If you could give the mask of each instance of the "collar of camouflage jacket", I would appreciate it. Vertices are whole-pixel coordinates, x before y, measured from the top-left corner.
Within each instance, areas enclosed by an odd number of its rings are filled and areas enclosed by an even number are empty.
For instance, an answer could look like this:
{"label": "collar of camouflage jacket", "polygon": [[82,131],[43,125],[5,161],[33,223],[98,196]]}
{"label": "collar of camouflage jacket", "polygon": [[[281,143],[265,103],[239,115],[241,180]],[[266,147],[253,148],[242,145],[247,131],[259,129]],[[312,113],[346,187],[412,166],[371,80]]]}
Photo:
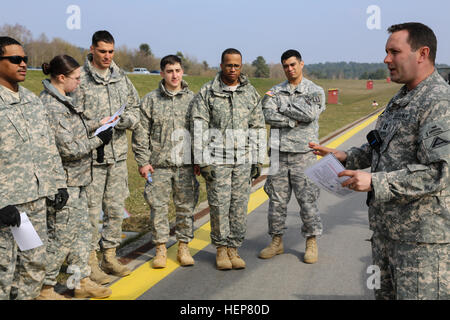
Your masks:
{"label": "collar of camouflage jacket", "polygon": [[284,92],[293,93],[297,92],[301,94],[301,93],[305,92],[305,80],[306,80],[303,76],[302,79],[300,83],[294,88],[291,85],[288,80],[287,80],[283,82],[279,85],[279,90]]}
{"label": "collar of camouflage jacket", "polygon": [[165,86],[165,81],[163,78],[159,83],[159,88],[162,95],[167,95],[165,96],[171,97],[175,96],[179,94],[183,94],[188,93],[189,89],[188,84],[185,80],[182,80],[181,85],[181,90],[175,93],[173,93],[167,90]]}
{"label": "collar of camouflage jacket", "polygon": [[[229,92],[223,90],[224,84],[221,77],[222,75],[222,71],[218,72],[213,81],[211,86],[212,90],[216,93],[222,94],[229,95]],[[237,91],[245,91],[246,87],[249,83],[248,77],[246,75],[242,74],[241,74],[239,78],[239,84],[236,90]]]}
{"label": "collar of camouflage jacket", "polygon": [[44,87],[44,91],[46,92],[73,111],[77,112],[75,106],[74,106],[72,97],[63,95],[52,85],[50,80],[45,78],[42,82]]}
{"label": "collar of camouflage jacket", "polygon": [[428,77],[420,83],[413,90],[409,91],[408,90],[406,85],[403,86],[393,99],[393,103],[401,107],[405,107],[406,106],[415,98],[419,95],[423,88],[427,87],[429,84],[434,83],[439,80],[439,77],[441,77],[436,69],[435,70],[429,77]]}
{"label": "collar of camouflage jacket", "polygon": [[95,70],[91,62],[93,57],[91,53],[89,53],[86,58],[85,63],[85,68],[86,72],[88,72],[97,83],[100,83],[106,85],[110,83],[112,83],[120,81],[125,75],[124,71],[119,68],[115,63],[113,60],[110,67],[110,78],[106,79],[99,75]]}
{"label": "collar of camouflage jacket", "polygon": [[19,97],[12,92],[7,88],[2,85],[0,85],[0,97],[4,104],[6,105],[10,105],[20,103],[23,98],[23,90],[24,90],[19,84]]}

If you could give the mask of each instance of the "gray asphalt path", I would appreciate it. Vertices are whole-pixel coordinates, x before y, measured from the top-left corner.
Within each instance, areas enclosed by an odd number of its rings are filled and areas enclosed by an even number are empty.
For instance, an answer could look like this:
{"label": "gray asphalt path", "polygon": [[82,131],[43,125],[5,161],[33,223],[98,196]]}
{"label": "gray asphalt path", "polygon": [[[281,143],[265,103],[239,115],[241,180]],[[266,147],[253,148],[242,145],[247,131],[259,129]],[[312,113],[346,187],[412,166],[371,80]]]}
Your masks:
{"label": "gray asphalt path", "polygon": [[[215,267],[215,249],[211,244],[195,255],[195,266],[186,268],[180,267],[141,296],[138,300],[260,300],[286,300],[339,299],[366,300],[373,299],[373,292],[367,288],[367,268],[371,265],[370,234],[368,227],[367,208],[365,204],[366,194],[358,194],[347,200],[342,200],[322,190],[319,206],[325,232],[319,240],[319,262],[313,265],[303,263],[305,241],[300,232],[301,221],[297,202],[293,195],[288,207],[287,229],[283,238],[285,253],[268,260],[258,259],[257,254],[271,241],[267,231],[267,218],[268,200],[248,216],[248,229],[246,239],[239,253],[248,265],[245,270],[218,271]],[[358,146],[364,143],[367,132],[374,128],[372,123],[338,148],[344,150],[352,146]]]}

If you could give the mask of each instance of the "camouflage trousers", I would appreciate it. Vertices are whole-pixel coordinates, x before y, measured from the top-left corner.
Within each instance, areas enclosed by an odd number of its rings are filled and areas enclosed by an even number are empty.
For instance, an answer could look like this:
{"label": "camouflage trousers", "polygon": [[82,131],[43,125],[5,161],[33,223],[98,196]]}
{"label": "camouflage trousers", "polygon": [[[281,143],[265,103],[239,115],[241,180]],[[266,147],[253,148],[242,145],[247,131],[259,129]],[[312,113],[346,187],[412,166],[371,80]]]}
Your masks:
{"label": "camouflage trousers", "polygon": [[303,223],[301,230],[303,237],[316,236],[321,236],[323,229],[321,219],[319,215],[317,201],[320,194],[319,188],[315,185],[305,176],[304,171],[307,167],[314,163],[317,159],[315,155],[311,153],[293,153],[279,152],[279,163],[278,170],[274,175],[268,175],[264,188],[269,197],[268,224],[268,232],[270,236],[283,235],[286,225],[287,208],[293,190],[300,208],[300,216]]}
{"label": "camouflage trousers", "polygon": [[168,242],[170,229],[169,220],[169,204],[172,198],[175,208],[175,233],[178,241],[189,242],[193,239],[194,210],[198,200],[198,183],[193,172],[193,166],[186,166],[182,167],[156,168],[152,176],[152,183],[145,182],[144,196],[150,207],[150,223],[152,235],[152,239],[155,244],[159,244]]}
{"label": "camouflage trousers", "polygon": [[73,273],[74,280],[77,282],[82,279],[89,276],[91,271],[88,263],[92,237],[87,202],[86,187],[68,187],[69,198],[65,207],[61,210],[56,212],[53,208],[49,208],[47,212],[48,239],[47,254],[47,269],[44,284],[53,286],[57,283],[56,279],[59,273],[60,269],[66,258],[69,265],[67,273]]}
{"label": "camouflage trousers", "polygon": [[15,206],[21,212],[25,212],[43,243],[43,245],[33,249],[25,251],[20,251],[13,237],[10,227],[0,227],[0,300],[7,300],[11,299],[11,292],[17,289],[17,295],[14,299],[23,300],[30,300],[36,298],[39,294],[45,277],[46,259],[45,261],[47,240],[46,213],[46,198],[37,199],[39,200]]}
{"label": "camouflage trousers", "polygon": [[206,181],[207,196],[210,209],[211,238],[212,244],[216,246],[240,247],[244,241],[246,230],[249,194],[251,189],[250,172],[252,166],[248,163],[243,164],[227,165],[211,165],[212,173],[215,178],[210,181]]}
{"label": "camouflage trousers", "polygon": [[[129,196],[128,181],[128,174],[126,161],[124,160],[112,164],[98,165],[94,165],[92,171],[93,177],[93,181],[87,188],[87,193],[90,221],[92,229],[92,235],[91,250],[99,250],[100,246],[104,249],[115,248],[119,246],[121,242],[123,215],[124,217],[124,207],[125,199]],[[103,225],[101,235],[98,230],[98,226],[102,209],[104,213],[103,218]]]}
{"label": "camouflage trousers", "polygon": [[416,243],[405,242],[392,240],[382,235],[378,232],[374,232],[371,240],[373,264],[380,268],[380,288],[375,290],[375,298],[378,300],[423,300],[427,299],[436,300],[450,300],[450,244],[446,243],[440,244]]}

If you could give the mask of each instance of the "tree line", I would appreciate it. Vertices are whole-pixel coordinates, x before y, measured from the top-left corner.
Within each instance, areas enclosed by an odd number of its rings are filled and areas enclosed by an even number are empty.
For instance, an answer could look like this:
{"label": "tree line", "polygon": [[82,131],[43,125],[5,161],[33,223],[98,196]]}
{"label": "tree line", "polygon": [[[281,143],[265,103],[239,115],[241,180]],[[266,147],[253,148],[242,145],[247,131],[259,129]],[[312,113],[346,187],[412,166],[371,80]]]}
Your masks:
{"label": "tree line", "polygon": [[[48,62],[55,56],[62,53],[72,56],[82,65],[89,49],[75,46],[60,38],[55,38],[51,40],[43,33],[34,38],[30,30],[19,24],[12,25],[4,24],[0,29],[0,35],[13,37],[23,44],[29,58],[29,67],[40,67],[44,62]],[[304,69],[306,76],[312,79],[383,79],[389,76],[388,69],[384,63],[331,62],[307,64]],[[159,71],[160,58],[154,56],[149,44],[143,42],[138,48],[132,49],[124,45],[115,48],[115,62],[126,71],[131,71],[137,67],[142,67],[152,71]],[[267,63],[263,56],[259,56],[251,63],[243,63],[242,72],[251,77],[264,78],[273,78],[284,79],[284,72],[281,63]],[[182,59],[184,69],[186,74],[213,77],[218,70],[218,66],[211,67],[206,61],[199,62],[196,58],[178,51],[176,54]],[[449,67],[446,65],[438,65],[442,67]]]}

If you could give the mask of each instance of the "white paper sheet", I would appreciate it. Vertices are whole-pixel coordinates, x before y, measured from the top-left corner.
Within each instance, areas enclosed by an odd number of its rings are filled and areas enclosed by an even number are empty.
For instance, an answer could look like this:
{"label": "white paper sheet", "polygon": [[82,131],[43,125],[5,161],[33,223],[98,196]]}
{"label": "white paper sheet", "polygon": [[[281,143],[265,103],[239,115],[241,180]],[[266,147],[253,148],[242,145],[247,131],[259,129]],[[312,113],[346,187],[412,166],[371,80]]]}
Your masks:
{"label": "white paper sheet", "polygon": [[334,155],[335,154],[330,153],[311,166],[305,170],[305,175],[318,186],[323,189],[339,197],[347,197],[353,195],[355,191],[343,187],[340,185],[350,177],[338,177],[339,173],[345,170],[345,169],[341,163]]}
{"label": "white paper sheet", "polygon": [[106,124],[100,127],[95,131],[94,136],[96,136],[101,132],[108,129],[110,127],[115,127],[115,126],[118,122],[120,119],[120,117],[124,111],[126,106],[126,104],[123,104],[111,117],[111,119],[115,119],[117,116],[117,118],[115,121],[106,123]]}
{"label": "white paper sheet", "polygon": [[20,227],[10,227],[14,238],[19,247],[20,251],[26,251],[41,246],[43,244],[40,238],[28,217],[25,212],[21,212],[21,222]]}

